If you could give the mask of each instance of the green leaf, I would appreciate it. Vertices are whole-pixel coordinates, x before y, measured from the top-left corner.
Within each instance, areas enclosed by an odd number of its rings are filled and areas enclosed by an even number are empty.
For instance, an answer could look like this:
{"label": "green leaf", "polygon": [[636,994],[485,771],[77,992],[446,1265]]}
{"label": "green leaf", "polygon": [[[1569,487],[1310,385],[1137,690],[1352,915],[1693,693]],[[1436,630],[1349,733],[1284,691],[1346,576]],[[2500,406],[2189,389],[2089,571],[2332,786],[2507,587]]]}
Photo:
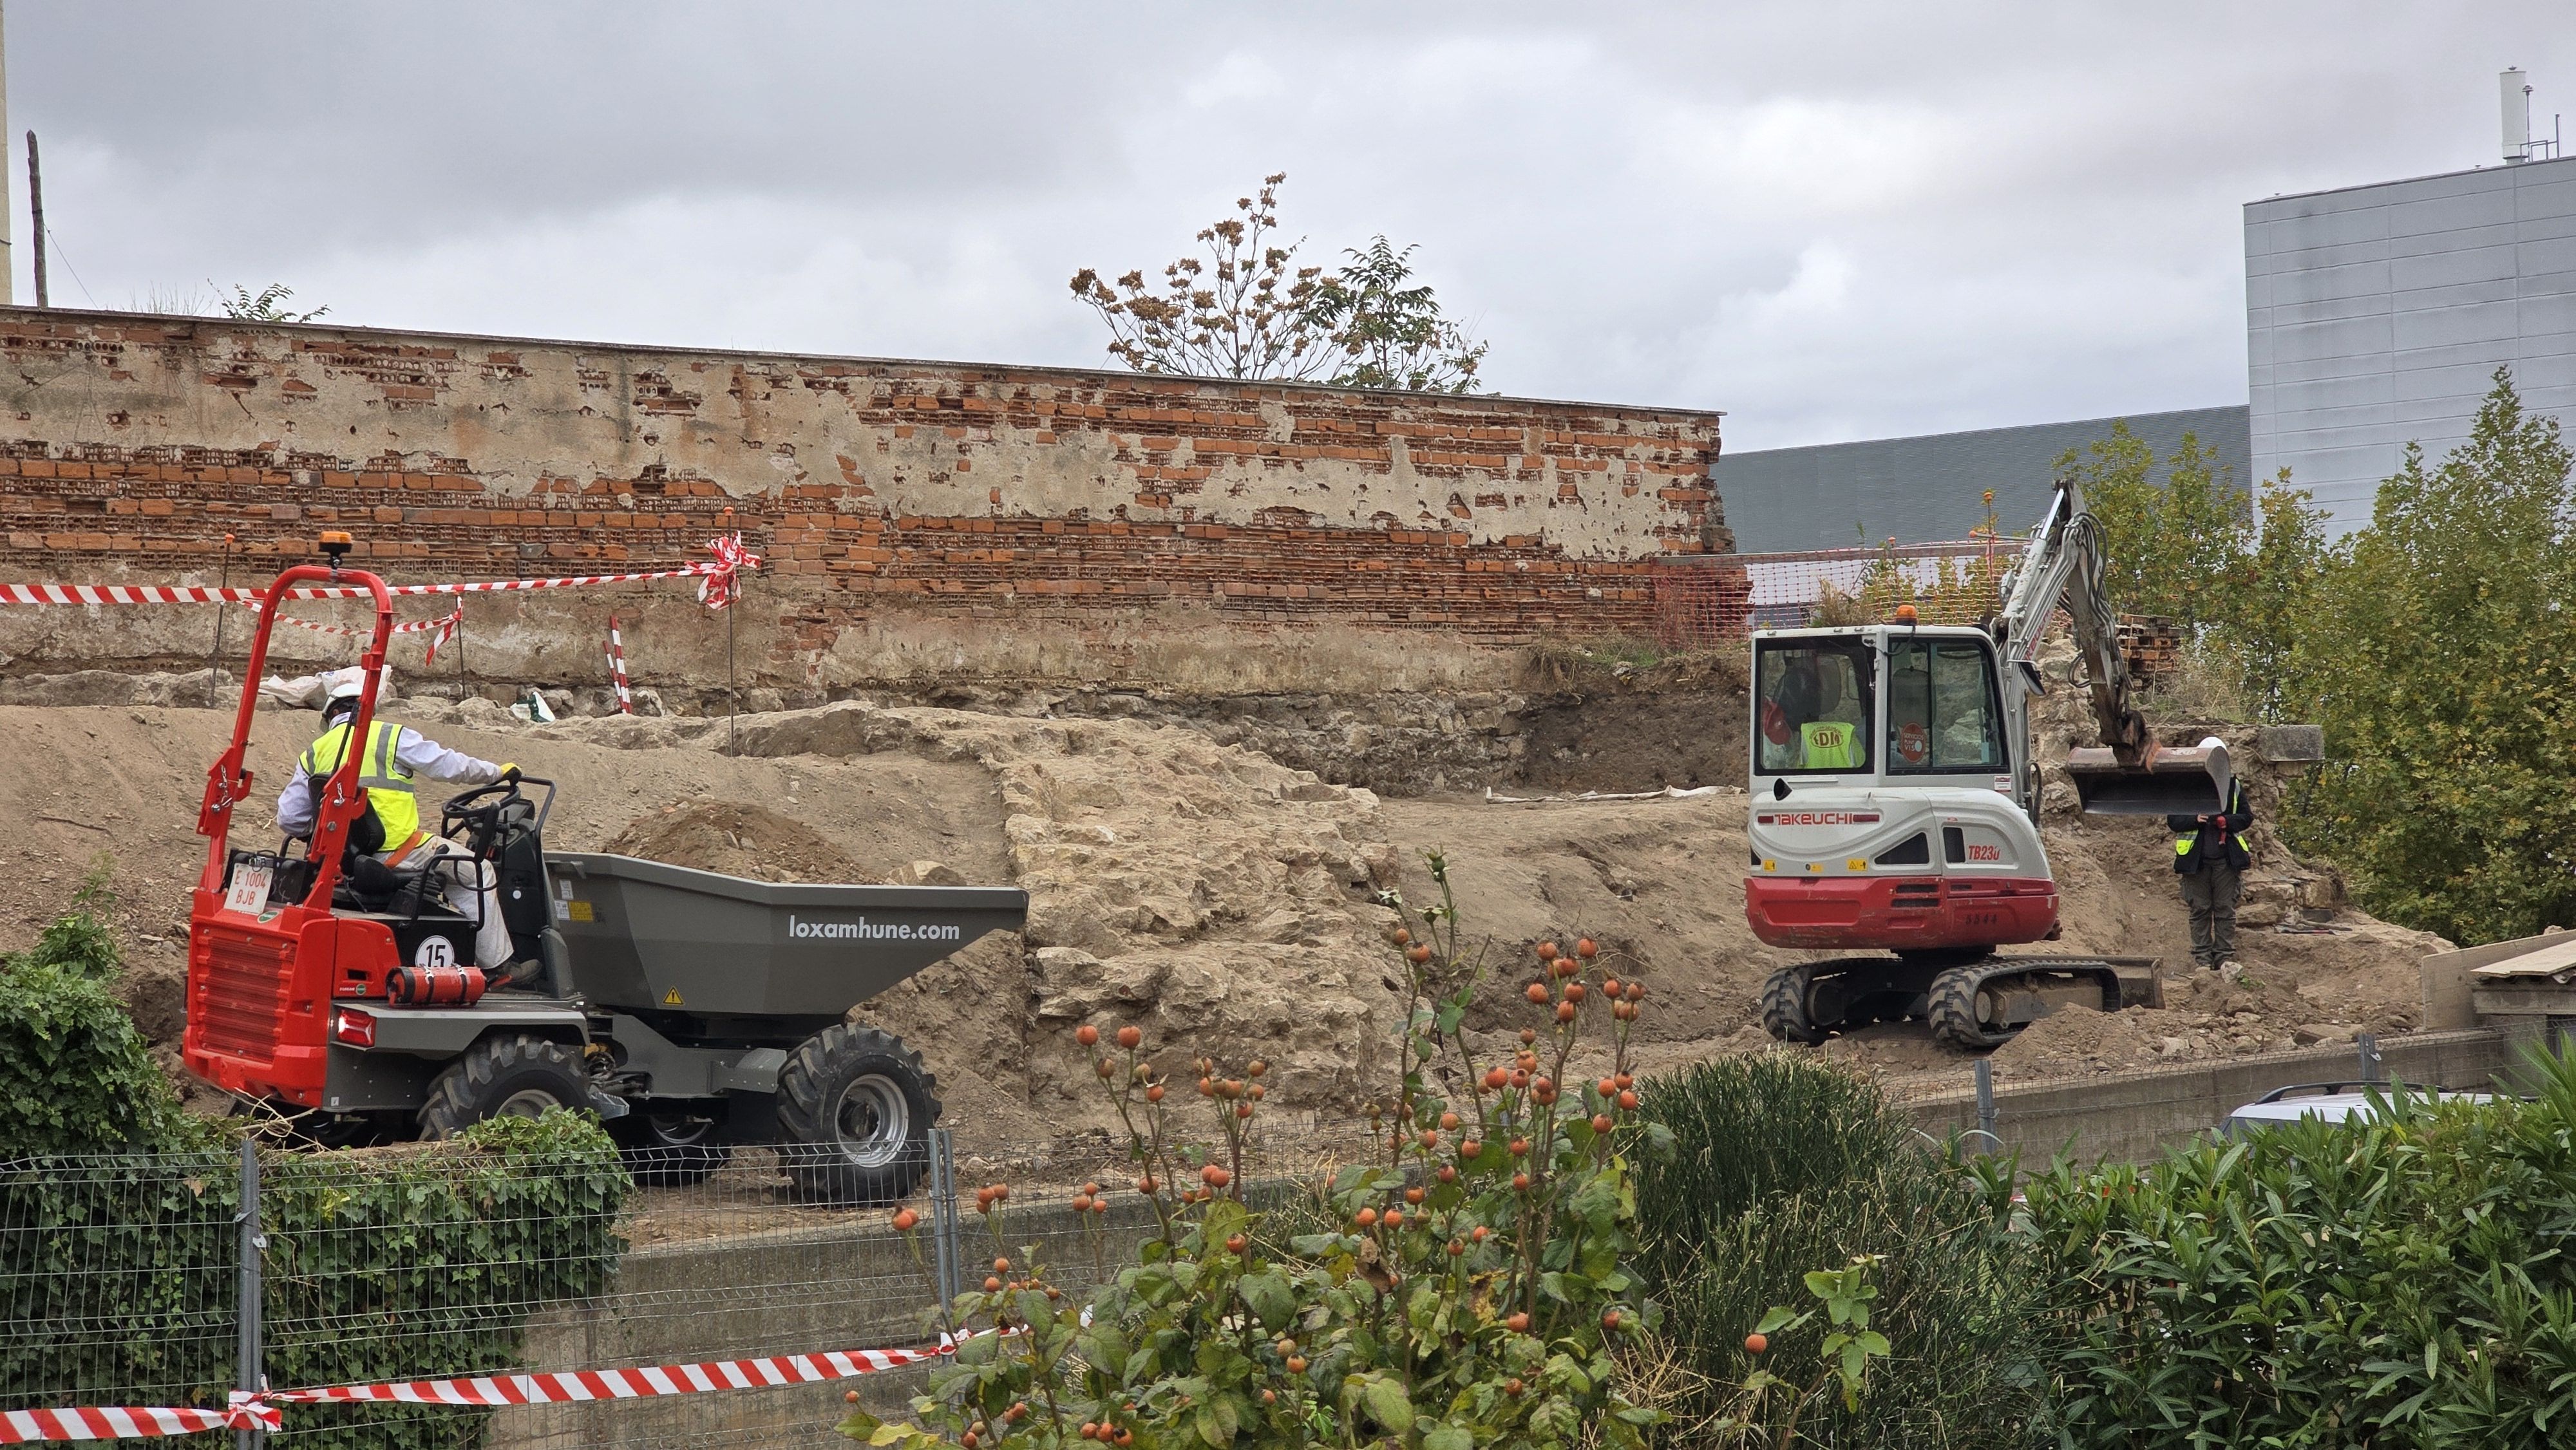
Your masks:
{"label": "green leaf", "polygon": [[1230,1398],[1221,1396],[1201,1404],[1194,1415],[1194,1425],[1199,1438],[1214,1450],[1224,1450],[1233,1443],[1237,1429],[1236,1413]]}
{"label": "green leaf", "polygon": [[1467,1429],[1453,1421],[1443,1421],[1424,1436],[1421,1450],[1475,1450],[1475,1440]]}
{"label": "green leaf", "polygon": [[1396,1380],[1382,1376],[1370,1376],[1365,1380],[1364,1397],[1367,1409],[1380,1426],[1389,1432],[1401,1434],[1411,1431],[1414,1420],[1414,1409],[1403,1385]]}
{"label": "green leaf", "polygon": [[1289,1278],[1283,1271],[1275,1267],[1245,1276],[1238,1285],[1238,1290],[1247,1305],[1265,1327],[1275,1330],[1288,1326],[1296,1316],[1297,1303]]}

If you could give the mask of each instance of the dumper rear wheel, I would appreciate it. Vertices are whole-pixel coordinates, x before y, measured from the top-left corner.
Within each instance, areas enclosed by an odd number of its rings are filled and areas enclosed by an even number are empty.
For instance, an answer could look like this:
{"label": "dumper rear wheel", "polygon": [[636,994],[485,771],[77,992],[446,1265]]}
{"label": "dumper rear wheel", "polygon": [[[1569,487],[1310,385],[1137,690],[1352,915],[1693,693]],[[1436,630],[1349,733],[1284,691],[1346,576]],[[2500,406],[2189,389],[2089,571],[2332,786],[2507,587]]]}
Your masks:
{"label": "dumper rear wheel", "polygon": [[842,1024],[815,1034],[791,1053],[778,1078],[777,1106],[782,1164],[806,1194],[837,1203],[866,1204],[891,1202],[906,1196],[926,1170],[929,1133],[940,1111],[935,1082],[918,1055],[893,1035],[872,1028]]}
{"label": "dumper rear wheel", "polygon": [[551,1106],[580,1110],[592,1103],[574,1047],[526,1035],[484,1036],[434,1079],[419,1117],[421,1138],[433,1140],[450,1137],[479,1120],[503,1116],[535,1117]]}

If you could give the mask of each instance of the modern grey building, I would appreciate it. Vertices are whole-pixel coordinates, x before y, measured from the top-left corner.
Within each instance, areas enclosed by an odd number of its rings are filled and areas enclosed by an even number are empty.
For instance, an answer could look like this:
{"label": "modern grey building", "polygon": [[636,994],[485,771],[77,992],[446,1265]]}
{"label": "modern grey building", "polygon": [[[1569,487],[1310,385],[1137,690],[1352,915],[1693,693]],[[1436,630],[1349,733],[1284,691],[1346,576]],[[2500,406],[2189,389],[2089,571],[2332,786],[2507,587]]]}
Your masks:
{"label": "modern grey building", "polygon": [[2245,206],[2251,447],[2256,477],[2289,467],[2293,484],[2312,492],[2340,532],[2367,524],[2377,483],[2396,471],[2406,443],[2418,440],[2433,461],[2463,439],[2498,366],[2509,367],[2526,407],[2576,421],[2576,159],[2545,160],[2256,201]]}
{"label": "modern grey building", "polygon": [[[1802,447],[1723,453],[1711,471],[1740,552],[1766,552],[1959,539],[1986,522],[1982,491],[1993,488],[1995,521],[2009,533],[2033,526],[2046,506],[2058,458],[2109,436],[2114,419],[2105,418]],[[2217,455],[2239,487],[2251,489],[2247,409],[2233,406],[2128,415],[2125,421],[2163,460],[2177,450],[2186,432]]]}

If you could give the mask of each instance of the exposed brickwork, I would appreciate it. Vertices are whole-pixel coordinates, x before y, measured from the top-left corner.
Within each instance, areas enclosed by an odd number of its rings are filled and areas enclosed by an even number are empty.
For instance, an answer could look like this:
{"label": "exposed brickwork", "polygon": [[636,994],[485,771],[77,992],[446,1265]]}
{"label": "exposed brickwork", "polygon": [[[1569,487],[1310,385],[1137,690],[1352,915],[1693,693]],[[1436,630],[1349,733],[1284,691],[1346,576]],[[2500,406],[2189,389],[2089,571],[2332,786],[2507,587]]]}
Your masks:
{"label": "exposed brickwork", "polygon": [[1056,370],[670,351],[0,308],[0,511],[13,579],[159,577],[208,563],[230,531],[244,554],[305,553],[317,528],[343,527],[405,577],[560,572],[685,557],[730,518],[772,562],[786,630],[772,657],[825,651],[837,631],[884,604],[1073,617],[1102,608],[1185,601],[1249,622],[1371,621],[1513,640],[1541,629],[1641,631],[1652,625],[1652,559],[1732,546],[1706,475],[1718,447],[1716,415],[1481,398],[1450,399]]}

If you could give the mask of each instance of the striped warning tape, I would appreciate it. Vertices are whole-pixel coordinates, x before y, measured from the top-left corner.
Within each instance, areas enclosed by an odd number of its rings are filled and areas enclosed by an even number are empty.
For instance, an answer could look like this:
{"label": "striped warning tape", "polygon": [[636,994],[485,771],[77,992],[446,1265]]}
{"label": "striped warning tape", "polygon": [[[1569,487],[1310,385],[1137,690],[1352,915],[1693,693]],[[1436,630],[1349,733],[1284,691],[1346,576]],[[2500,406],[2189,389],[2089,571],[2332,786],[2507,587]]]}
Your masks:
{"label": "striped warning tape", "polygon": [[[64,605],[79,604],[255,603],[265,598],[266,589],[181,586],[37,584],[0,584],[0,604]],[[386,586],[393,596],[441,595],[577,587],[693,577],[730,576],[735,564],[707,560],[665,570],[603,575]],[[314,586],[289,589],[284,597],[301,600],[371,598],[371,590],[352,586]],[[736,555],[756,569],[758,555]]]}
{"label": "striped warning tape", "polygon": [[844,1351],[653,1367],[494,1375],[232,1394],[225,1409],[83,1408],[0,1412],[0,1444],[148,1437],[227,1429],[281,1430],[285,1404],[394,1403],[471,1407],[586,1402],[828,1382],[933,1361],[953,1352],[946,1342],[927,1348]]}
{"label": "striped warning tape", "polygon": [[607,646],[613,686],[618,708],[621,713],[632,715],[632,700],[619,623],[615,613],[609,615]]}

